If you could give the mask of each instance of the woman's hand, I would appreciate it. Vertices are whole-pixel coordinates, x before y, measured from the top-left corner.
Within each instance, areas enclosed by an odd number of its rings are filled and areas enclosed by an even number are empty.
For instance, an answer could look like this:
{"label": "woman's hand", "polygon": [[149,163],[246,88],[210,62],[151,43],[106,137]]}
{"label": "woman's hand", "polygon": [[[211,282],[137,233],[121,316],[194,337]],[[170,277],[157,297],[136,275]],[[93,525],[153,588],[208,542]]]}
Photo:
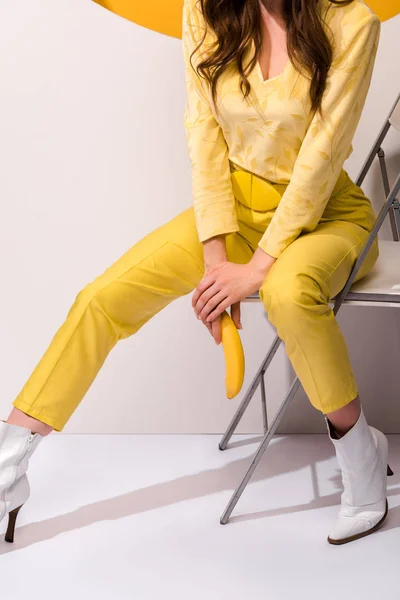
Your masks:
{"label": "woman's hand", "polygon": [[[222,342],[221,323],[221,315],[220,315],[211,322],[203,322],[207,328],[214,339],[216,344],[218,345]],[[238,330],[239,329],[242,329],[242,325],[240,321],[240,302],[233,304],[231,310],[231,317]]]}
{"label": "woman's hand", "polygon": [[[193,294],[192,304],[198,319],[202,320],[206,325],[212,323],[230,306],[238,304],[243,299],[259,290],[269,270],[276,260],[258,247],[251,260],[246,264],[238,264],[224,261],[208,270]],[[238,322],[240,324],[240,311]],[[236,307],[233,312],[238,311]]]}

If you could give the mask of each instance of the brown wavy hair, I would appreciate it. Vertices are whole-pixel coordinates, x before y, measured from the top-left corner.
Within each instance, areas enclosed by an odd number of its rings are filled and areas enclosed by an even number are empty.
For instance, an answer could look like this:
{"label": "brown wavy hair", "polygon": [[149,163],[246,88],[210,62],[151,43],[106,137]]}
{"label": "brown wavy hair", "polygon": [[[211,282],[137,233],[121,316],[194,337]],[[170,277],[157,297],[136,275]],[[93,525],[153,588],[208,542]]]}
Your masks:
{"label": "brown wavy hair", "polygon": [[[251,87],[247,77],[256,65],[262,42],[262,20],[259,0],[199,0],[206,27],[203,37],[192,55],[198,50],[205,38],[209,27],[213,30],[216,36],[212,53],[199,63],[196,68],[197,73],[208,81],[215,104],[217,93],[217,80],[231,63],[236,64],[240,77],[240,88],[245,99],[249,94]],[[287,49],[289,58],[294,67],[302,73],[304,68],[311,81],[310,90],[311,110],[321,112],[321,103],[329,69],[333,59],[333,50],[323,25],[323,17],[318,0],[283,0],[283,15],[287,31]],[[256,52],[244,70],[243,60],[248,48],[253,40]],[[354,0],[329,0],[332,4],[345,6],[351,4]]]}

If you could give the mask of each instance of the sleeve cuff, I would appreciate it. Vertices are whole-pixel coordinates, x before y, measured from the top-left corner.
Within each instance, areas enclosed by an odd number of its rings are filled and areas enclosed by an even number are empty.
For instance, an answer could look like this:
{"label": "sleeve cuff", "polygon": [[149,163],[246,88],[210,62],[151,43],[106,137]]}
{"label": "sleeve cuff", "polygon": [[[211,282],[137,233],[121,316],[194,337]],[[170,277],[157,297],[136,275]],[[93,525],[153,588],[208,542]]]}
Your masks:
{"label": "sleeve cuff", "polygon": [[262,250],[274,258],[277,259],[282,253],[289,244],[281,244],[275,243],[264,235],[259,242],[258,245]]}
{"label": "sleeve cuff", "polygon": [[206,214],[206,212],[200,211],[195,211],[196,224],[200,242],[206,241],[214,236],[227,234],[235,232],[239,230],[236,214],[234,208],[228,208],[219,210],[216,214]]}

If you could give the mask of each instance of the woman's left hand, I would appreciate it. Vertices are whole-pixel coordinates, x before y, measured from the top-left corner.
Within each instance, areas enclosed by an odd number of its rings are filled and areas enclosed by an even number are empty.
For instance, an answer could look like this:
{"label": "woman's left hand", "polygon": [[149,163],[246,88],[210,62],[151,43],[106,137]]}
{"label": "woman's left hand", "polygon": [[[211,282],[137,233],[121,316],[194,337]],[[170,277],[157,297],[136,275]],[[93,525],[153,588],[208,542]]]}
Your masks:
{"label": "woman's left hand", "polygon": [[[255,255],[252,260],[245,264],[238,264],[227,261],[221,263],[217,266],[211,268],[203,278],[193,294],[192,305],[198,318],[205,322],[210,322],[220,315],[225,310],[230,306],[240,301],[259,290],[267,274],[275,259],[267,255],[261,250],[264,256],[261,264]],[[266,263],[265,257],[269,257],[270,261]]]}

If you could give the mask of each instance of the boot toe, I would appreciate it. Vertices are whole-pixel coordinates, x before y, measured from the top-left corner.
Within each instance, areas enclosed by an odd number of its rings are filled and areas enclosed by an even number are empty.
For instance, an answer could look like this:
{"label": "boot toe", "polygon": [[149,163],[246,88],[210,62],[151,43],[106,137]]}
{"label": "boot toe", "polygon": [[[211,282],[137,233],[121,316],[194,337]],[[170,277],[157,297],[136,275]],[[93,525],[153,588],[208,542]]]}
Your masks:
{"label": "boot toe", "polygon": [[359,517],[339,516],[331,532],[328,537],[328,542],[332,544],[341,544],[352,541],[375,531],[383,522],[387,515],[388,509],[387,499],[386,501],[386,508],[382,511],[375,511],[367,517]]}
{"label": "boot toe", "polygon": [[331,543],[340,543],[356,535],[362,534],[371,529],[374,525],[368,518],[367,520],[361,519],[357,519],[346,517],[338,517],[335,525],[328,538]]}

